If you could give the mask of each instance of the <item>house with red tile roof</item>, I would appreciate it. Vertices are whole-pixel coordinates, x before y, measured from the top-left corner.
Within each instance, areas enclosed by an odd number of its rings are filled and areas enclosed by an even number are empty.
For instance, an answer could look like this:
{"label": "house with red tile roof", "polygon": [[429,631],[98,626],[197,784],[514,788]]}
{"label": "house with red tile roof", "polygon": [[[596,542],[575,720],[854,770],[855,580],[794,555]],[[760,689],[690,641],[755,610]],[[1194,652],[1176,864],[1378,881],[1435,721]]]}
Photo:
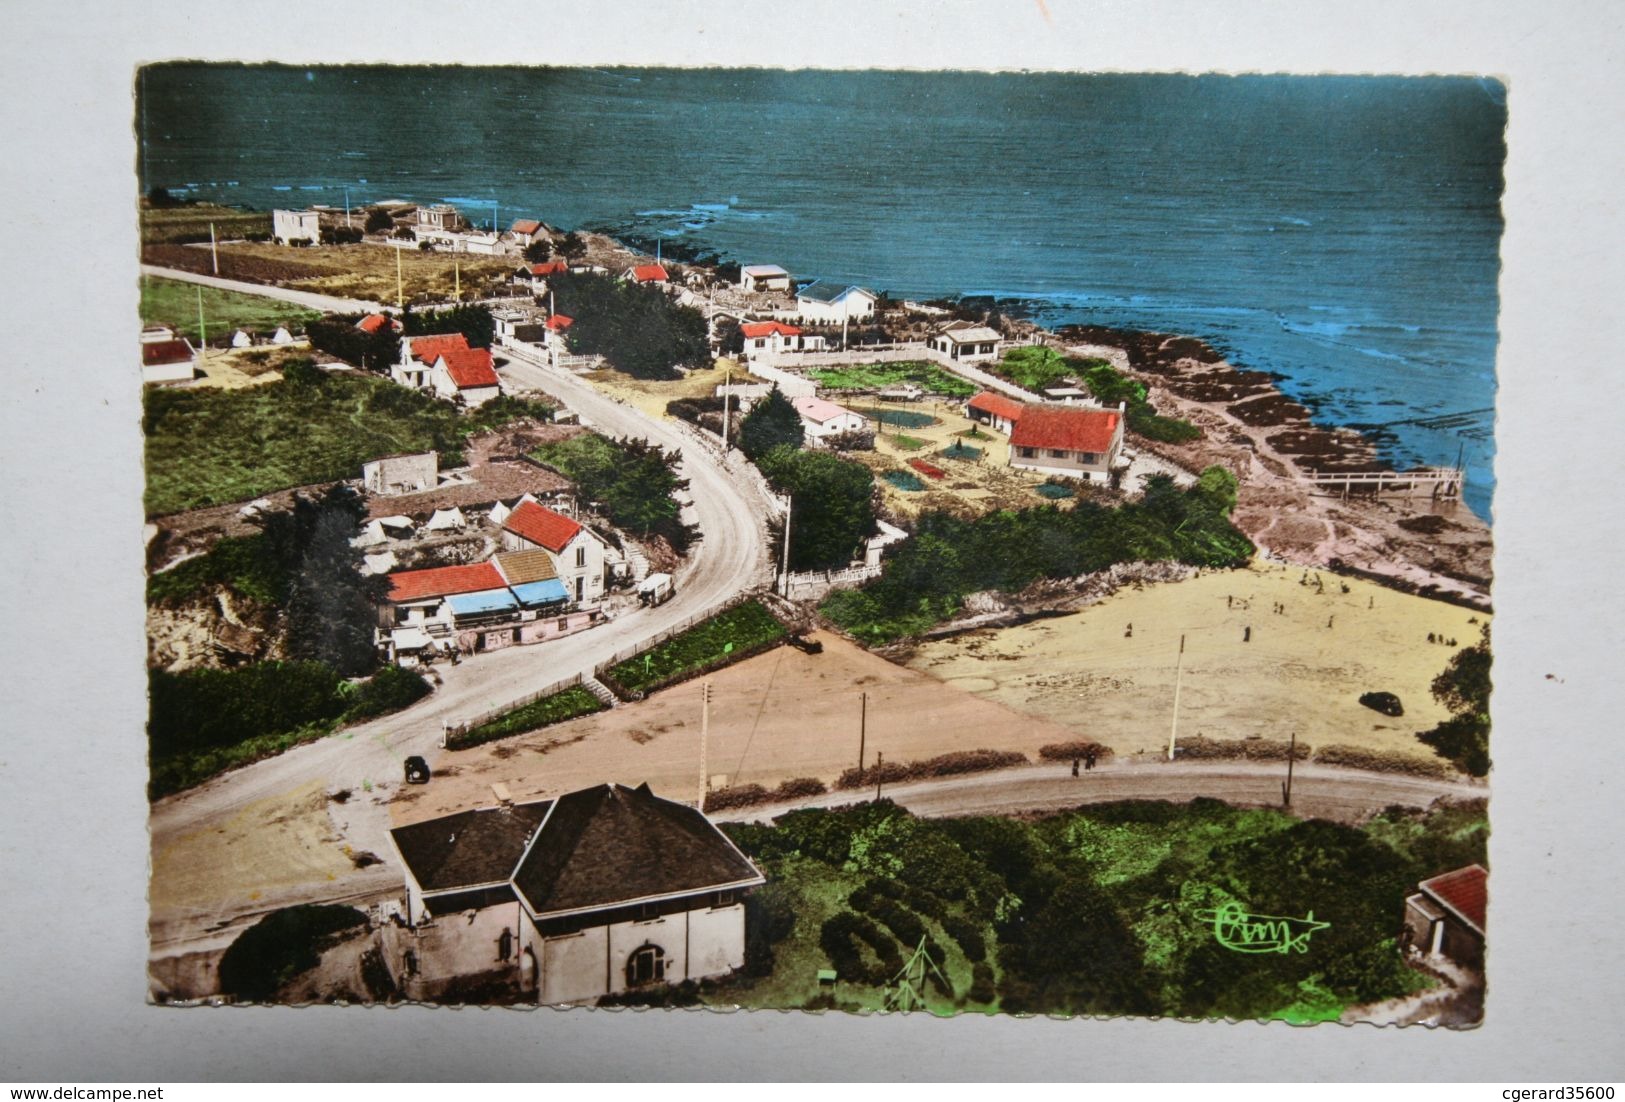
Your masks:
{"label": "house with red tile roof", "polygon": [[462,403],[472,409],[500,395],[500,381],[494,369],[492,354],[488,348],[449,348],[438,355],[431,371],[430,382],[437,396]]}
{"label": "house with red tile roof", "polygon": [[193,380],[198,354],[184,338],[161,337],[153,340],[144,339],[141,343],[142,363],[142,380],[144,384],[158,384],[189,381]]}
{"label": "house with red tile roof", "polygon": [[1024,403],[992,391],[982,391],[971,398],[967,403],[966,416],[973,421],[990,426],[1008,435],[1027,407]]}
{"label": "house with red tile roof", "polygon": [[1126,417],[1124,407],[1105,409],[1031,403],[1023,407],[1011,430],[1009,461],[1011,467],[1087,481],[1109,481],[1112,470],[1120,464]]}
{"label": "house with red tile roof", "polygon": [[518,607],[495,564],[487,563],[391,572],[387,576],[391,587],[380,620],[380,640],[389,644],[391,660],[397,653],[420,650],[440,639],[447,646],[454,631],[491,622],[493,613],[500,616]]}
{"label": "house with red tile roof", "polygon": [[387,315],[380,313],[374,313],[366,316],[356,323],[357,328],[370,334],[378,332],[386,328],[398,330],[399,324]]}
{"label": "house with red tile roof", "polygon": [[503,986],[548,1005],[582,1002],[608,995],[726,975],[744,966],[746,938],[744,898],[767,881],[760,871],[700,810],[655,795],[646,783],[635,788],[610,782],[547,799],[516,804],[504,788],[494,787],[495,804],[393,828],[389,837],[405,875],[406,928],[385,933],[385,963],[410,999],[435,998],[457,983]]}
{"label": "house with red tile roof", "polygon": [[740,325],[743,342],[743,356],[748,360],[761,356],[790,352],[823,350],[826,344],[824,336],[806,334],[801,328],[774,321],[764,322],[745,322]]}
{"label": "house with red tile roof", "polygon": [[521,245],[527,246],[541,240],[547,240],[549,236],[546,228],[540,220],[528,219],[516,219],[510,224],[509,235]]}
{"label": "house with red tile roof", "polygon": [[670,276],[662,264],[644,264],[634,266],[625,270],[621,277],[623,281],[628,281],[644,285],[664,286],[669,282]]}
{"label": "house with red tile roof", "polygon": [[1404,919],[1404,941],[1410,950],[1427,958],[1442,958],[1468,968],[1481,969],[1483,964],[1487,903],[1487,870],[1476,863],[1421,881],[1416,893],[1407,898]]}
{"label": "house with red tile roof", "polygon": [[505,549],[512,551],[543,549],[552,556],[557,577],[563,582],[570,599],[579,605],[598,601],[604,596],[607,585],[609,546],[602,537],[577,521],[531,501],[522,501],[502,522],[501,542]]}

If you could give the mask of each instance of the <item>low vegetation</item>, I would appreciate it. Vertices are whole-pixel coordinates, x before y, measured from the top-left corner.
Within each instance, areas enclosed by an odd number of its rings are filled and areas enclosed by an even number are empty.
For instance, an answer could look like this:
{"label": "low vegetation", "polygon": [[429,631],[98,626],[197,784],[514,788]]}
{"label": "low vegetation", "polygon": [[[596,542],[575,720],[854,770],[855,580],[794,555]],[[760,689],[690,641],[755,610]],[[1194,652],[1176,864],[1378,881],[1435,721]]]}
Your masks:
{"label": "low vegetation", "polygon": [[448,735],[447,748],[458,750],[525,733],[581,716],[593,714],[608,707],[596,696],[582,685],[575,685],[515,709],[460,733]]}
{"label": "low vegetation", "polygon": [[1089,365],[1106,362],[1098,360],[1085,360],[1066,356],[1042,344],[1008,349],[997,364],[991,366],[990,371],[1032,392],[1041,393],[1044,389],[1059,385],[1066,379],[1078,377]]}
{"label": "low vegetation", "polygon": [[243,1001],[271,1001],[286,984],[319,965],[321,953],[350,931],[367,924],[366,914],[354,908],[337,905],[306,905],[271,912],[237,937],[221,957],[218,968],[221,992]]}
{"label": "low vegetation", "polygon": [[767,803],[781,802],[823,795],[828,789],[823,782],[815,778],[805,777],[789,779],[771,790],[760,784],[736,785],[708,792],[705,802],[705,810],[712,813]]}
{"label": "low vegetation", "polygon": [[1148,388],[1129,378],[1105,361],[1089,361],[1083,376],[1090,392],[1097,400],[1108,406],[1124,403],[1128,430],[1151,440],[1170,443],[1184,443],[1200,438],[1201,430],[1189,422],[1156,414],[1148,399]]}
{"label": "low vegetation", "polygon": [[195,344],[199,339],[199,298],[201,293],[203,324],[211,343],[219,343],[239,329],[268,336],[282,325],[298,333],[309,322],[321,316],[320,312],[279,300],[157,277],[143,276],[141,282],[140,311],[142,323],[167,325]]}
{"label": "low vegetation", "polygon": [[888,559],[882,576],[860,589],[838,591],[825,600],[820,611],[833,622],[865,642],[886,642],[919,633],[958,612],[966,595],[983,590],[1016,592],[1041,579],[1069,578],[1098,571],[1122,561],[1173,561],[1212,567],[1240,566],[1252,557],[1254,546],[1228,521],[1235,504],[1236,480],[1222,468],[1209,468],[1192,488],[1182,491],[1166,476],[1151,477],[1140,499],[1112,508],[1086,501],[1064,511],[1053,506],[998,511],[970,520],[935,511],[920,517],[915,537],[898,547]]}
{"label": "low vegetation", "polygon": [[856,789],[871,785],[897,783],[905,781],[986,771],[1028,764],[1028,758],[1019,752],[984,749],[973,749],[952,752],[916,762],[880,761],[861,769],[854,767],[843,770],[836,782],[836,789]]}
{"label": "low vegetation", "polygon": [[442,467],[460,464],[466,436],[524,415],[550,415],[550,407],[502,398],[471,412],[380,378],[349,375],[323,376],[315,386],[283,381],[237,390],[149,388],[143,397],[147,484],[145,502],[148,516],[164,515],[206,505],[243,501],[278,489],[359,477],[362,463],[380,456],[433,449],[440,451]]}
{"label": "low vegetation", "polygon": [[[334,296],[390,304],[397,302],[397,259],[400,266],[400,291],[406,303],[450,301],[459,289],[464,293],[496,289],[505,283],[516,266],[510,259],[363,244],[328,244],[296,248],[266,242],[225,244],[217,248],[221,278],[282,286]],[[213,266],[209,250],[171,244],[143,243],[143,262],[211,275]]]}
{"label": "low vegetation", "polygon": [[[772,891],[758,918],[754,968],[707,996],[716,1003],[874,1010],[886,1004],[887,986],[920,944],[945,977],[925,984],[925,1007],[940,1014],[960,1009],[1051,1014],[1156,1014],[1203,1018],[1335,1020],[1346,1008],[1413,993],[1427,981],[1406,967],[1396,936],[1406,896],[1419,880],[1485,858],[1487,828],[1483,803],[1440,806],[1424,813],[1392,809],[1358,828],[1200,799],[1186,805],[1142,801],[1095,805],[1030,822],[1007,818],[919,819],[883,800],[836,811],[812,809],[787,813],[770,826],[732,823],[723,828],[767,873]],[[1304,952],[1264,956],[1229,951],[1215,939],[1211,909],[1233,903],[1252,913],[1313,917],[1329,925],[1314,932]],[[834,988],[820,987],[815,974],[823,967],[838,972]]]}
{"label": "low vegetation", "polygon": [[808,377],[817,383],[820,388],[838,390],[847,389],[878,390],[911,384],[930,394],[951,398],[969,398],[977,392],[977,387],[929,362],[921,361],[900,362],[815,368],[807,372]]}
{"label": "low vegetation", "polygon": [[675,473],[681,453],[667,452],[642,440],[613,440],[590,432],[536,448],[530,455],[575,482],[578,498],[599,508],[615,527],[645,539],[662,538],[679,554],[685,553],[695,539],[695,529],[680,520],[681,507],[675,495],[689,484]]}
{"label": "low vegetation", "polygon": [[621,697],[631,698],[736,662],[779,644],[788,636],[785,627],[758,601],[747,601],[716,615],[632,658],[618,664],[600,675],[600,679]]}
{"label": "low vegetation", "polygon": [[270,212],[244,210],[211,204],[179,202],[166,194],[157,196],[159,203],[144,202],[140,213],[141,240],[143,244],[172,244],[209,242],[211,225],[218,241],[262,235],[268,237],[273,226]]}

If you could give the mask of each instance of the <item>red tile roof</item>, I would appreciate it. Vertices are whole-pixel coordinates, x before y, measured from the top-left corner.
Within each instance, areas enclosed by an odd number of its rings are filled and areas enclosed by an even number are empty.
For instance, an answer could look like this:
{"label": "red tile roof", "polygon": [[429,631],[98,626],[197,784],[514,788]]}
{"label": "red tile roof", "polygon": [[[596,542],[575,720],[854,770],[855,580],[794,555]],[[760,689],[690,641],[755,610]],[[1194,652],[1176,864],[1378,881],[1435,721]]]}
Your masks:
{"label": "red tile roof", "polygon": [[460,389],[499,386],[499,380],[493,366],[491,352],[487,349],[462,348],[449,350],[440,354],[446,363],[448,372],[454,384]]}
{"label": "red tile roof", "polygon": [[969,407],[1013,422],[1019,419],[1027,408],[1025,404],[990,391],[984,391],[974,396],[968,403]]}
{"label": "red tile roof", "polygon": [[517,233],[532,234],[536,233],[540,228],[541,224],[536,220],[522,219],[513,221],[511,228],[511,232]]}
{"label": "red tile roof", "polygon": [[190,362],[194,357],[194,351],[184,340],[176,339],[142,344],[143,366],[154,366]]}
{"label": "red tile roof", "polygon": [[662,265],[656,264],[638,265],[632,269],[632,277],[635,282],[664,282],[669,280],[668,273]]}
{"label": "red tile roof", "polygon": [[360,320],[356,327],[368,333],[375,333],[386,326],[392,325],[391,319],[382,314],[371,314]]}
{"label": "red tile roof", "polygon": [[561,331],[570,327],[573,323],[573,318],[563,315],[555,314],[548,318],[545,324],[548,329],[554,331]]}
{"label": "red tile roof", "polygon": [[410,339],[411,356],[427,365],[431,365],[443,354],[449,351],[469,348],[466,337],[463,333],[453,333],[417,337]]}
{"label": "red tile roof", "polygon": [[741,333],[744,337],[752,339],[777,334],[788,336],[799,336],[803,332],[799,328],[775,322],[762,322],[758,323],[745,323],[740,326]]}
{"label": "red tile roof", "polygon": [[1027,407],[1013,429],[1010,440],[1012,446],[1057,449],[1078,452],[1104,453],[1110,449],[1118,430],[1122,415],[1116,410],[1084,409],[1035,405]]}
{"label": "red tile roof", "polygon": [[396,603],[505,587],[506,583],[495,565],[489,561],[484,563],[396,572],[388,574],[391,585],[389,599]]}
{"label": "red tile roof", "polygon": [[547,509],[531,501],[526,501],[512,512],[504,523],[504,528],[529,541],[556,553],[561,552],[583,528],[576,521]]}
{"label": "red tile roof", "polygon": [[1485,930],[1487,895],[1487,870],[1475,864],[1423,881],[1418,887],[1467,921],[1478,933],[1483,934]]}
{"label": "red tile roof", "polygon": [[527,270],[531,276],[543,276],[555,274],[562,274],[568,272],[568,260],[554,260],[546,262],[529,265]]}

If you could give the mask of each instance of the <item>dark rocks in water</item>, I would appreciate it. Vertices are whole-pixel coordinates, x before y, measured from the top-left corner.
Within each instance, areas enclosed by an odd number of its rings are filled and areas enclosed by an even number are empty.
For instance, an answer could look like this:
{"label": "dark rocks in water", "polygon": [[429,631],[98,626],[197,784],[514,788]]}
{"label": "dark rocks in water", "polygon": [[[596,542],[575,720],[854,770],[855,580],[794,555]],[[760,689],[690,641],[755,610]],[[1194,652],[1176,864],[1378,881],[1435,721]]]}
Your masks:
{"label": "dark rocks in water", "polygon": [[1389,717],[1400,717],[1405,713],[1398,697],[1394,693],[1378,691],[1364,693],[1359,698],[1359,702],[1363,705]]}

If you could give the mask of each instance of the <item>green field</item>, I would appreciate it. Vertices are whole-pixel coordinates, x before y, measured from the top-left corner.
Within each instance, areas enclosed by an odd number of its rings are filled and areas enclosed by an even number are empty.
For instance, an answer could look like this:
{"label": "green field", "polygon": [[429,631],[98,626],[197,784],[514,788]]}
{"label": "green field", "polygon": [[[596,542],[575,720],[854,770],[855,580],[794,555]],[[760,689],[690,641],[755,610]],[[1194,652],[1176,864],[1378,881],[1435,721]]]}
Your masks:
{"label": "green field", "polygon": [[1044,346],[1029,346],[1011,349],[1005,353],[1000,362],[989,367],[993,373],[1010,380],[1019,386],[1036,392],[1054,386],[1069,378],[1078,378],[1089,364],[1100,361],[1089,361],[1063,356],[1054,350]]}
{"label": "green field", "polygon": [[[1094,805],[1032,821],[989,816],[922,820],[883,800],[840,811],[792,811],[770,826],[731,824],[724,828],[769,878],[747,902],[747,960],[742,975],[695,994],[713,1005],[874,1010],[895,1006],[895,976],[922,943],[944,979],[923,984],[924,1008],[933,1013],[1126,1014],[1328,1022],[1348,1008],[1417,992],[1432,981],[1407,967],[1396,939],[1406,896],[1420,879],[1484,860],[1488,830],[1483,801],[1416,811],[1390,809],[1359,828],[1201,799],[1186,805],[1141,801]],[[1295,954],[1237,952],[1216,939],[1211,909],[1232,903],[1257,914],[1313,917],[1322,924]],[[835,984],[819,983],[822,968],[837,972]]]}
{"label": "green field", "polygon": [[199,337],[199,296],[201,292],[203,320],[211,339],[221,338],[240,328],[267,335],[283,324],[297,331],[305,322],[321,316],[320,312],[279,300],[156,277],[142,276],[140,308],[143,324],[164,324],[196,342]]}
{"label": "green field", "polygon": [[607,706],[583,686],[575,685],[513,710],[459,734],[448,736],[447,743],[449,749],[464,749],[503,738],[514,736],[577,717],[601,711]]}
{"label": "green field", "polygon": [[930,394],[954,398],[967,398],[977,393],[977,387],[931,363],[922,361],[901,362],[821,368],[809,371],[807,375],[821,387],[833,389],[878,389],[905,384],[913,384]]}
{"label": "green field", "polygon": [[468,412],[377,377],[336,375],[323,378],[319,386],[302,387],[284,381],[240,390],[149,388],[144,396],[147,487],[145,501],[148,516],[159,516],[205,505],[244,501],[278,489],[358,477],[362,462],[384,455],[439,449],[443,468],[461,463],[461,448],[467,434],[526,416],[546,416],[542,408],[504,397]]}
{"label": "green field", "polygon": [[271,215],[267,212],[248,211],[208,204],[188,204],[179,206],[156,208],[144,205],[140,214],[141,239],[143,244],[201,242],[208,240],[212,223],[218,241],[239,238],[252,234],[269,234],[272,227]]}

